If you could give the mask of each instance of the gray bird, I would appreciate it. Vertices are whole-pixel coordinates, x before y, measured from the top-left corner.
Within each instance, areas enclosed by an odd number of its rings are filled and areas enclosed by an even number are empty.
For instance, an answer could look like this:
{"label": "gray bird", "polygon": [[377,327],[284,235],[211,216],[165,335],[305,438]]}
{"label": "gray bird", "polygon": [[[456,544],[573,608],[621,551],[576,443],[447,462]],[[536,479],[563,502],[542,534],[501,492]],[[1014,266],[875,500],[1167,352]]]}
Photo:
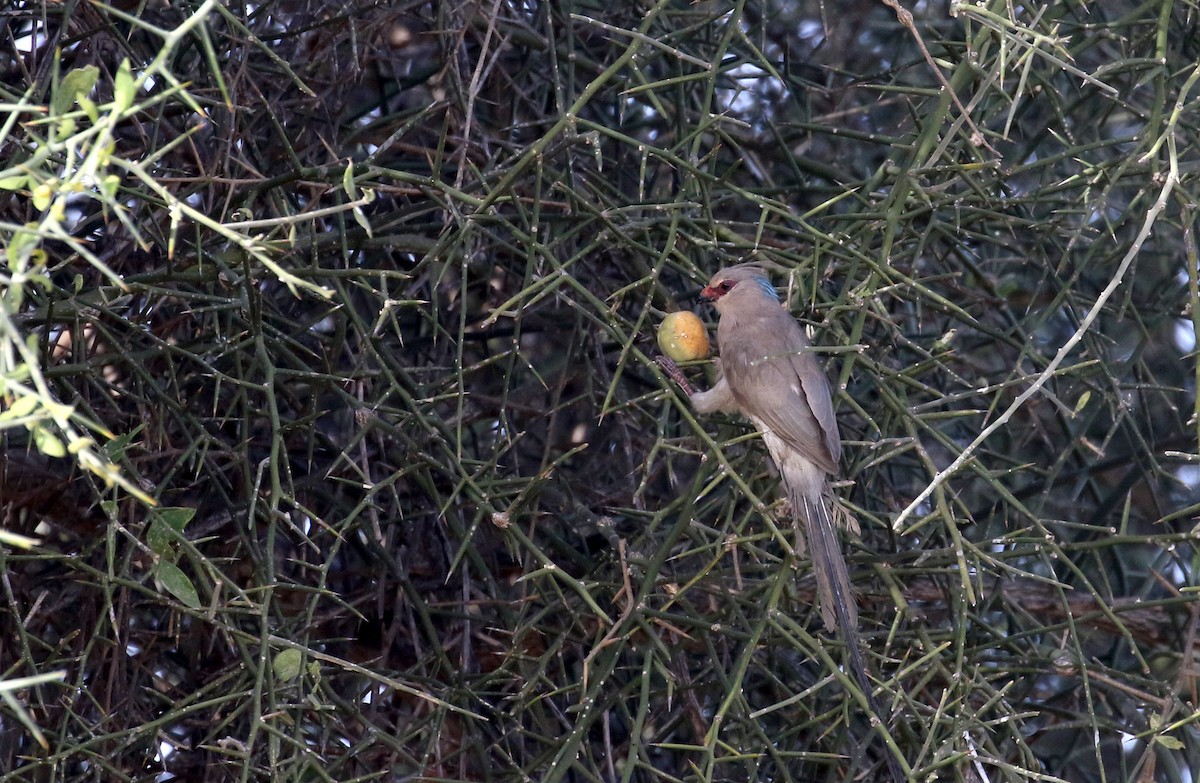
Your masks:
{"label": "gray bird", "polygon": [[760,267],[743,265],[717,271],[700,296],[715,305],[720,317],[717,335],[723,375],[709,391],[691,393],[692,406],[700,413],[734,412],[743,414],[755,424],[780,474],[794,514],[803,521],[817,582],[822,619],[828,631],[836,629],[840,621],[850,629],[858,627],[857,609],[829,504],[827,474],[838,474],[841,444],[827,377],[811,350],[811,343],[790,313],[782,307],[776,291]]}
{"label": "gray bird", "polygon": [[[881,726],[885,723],[873,697],[858,639],[858,612],[831,507],[827,476],[838,473],[841,445],[828,380],[799,324],[784,307],[763,269],[749,264],[718,270],[699,296],[715,305],[720,316],[717,337],[721,361],[721,377],[709,391],[695,392],[671,360],[659,358],[667,373],[680,384],[698,413],[737,412],[749,418],[760,432],[773,461],[778,468],[794,514],[802,523],[812,560],[823,622],[827,630],[838,631],[846,645],[850,670]],[[884,752],[891,779],[898,781],[906,779],[891,751]],[[852,517],[843,514],[846,526],[858,532]],[[797,554],[803,554],[803,542],[797,536]]]}

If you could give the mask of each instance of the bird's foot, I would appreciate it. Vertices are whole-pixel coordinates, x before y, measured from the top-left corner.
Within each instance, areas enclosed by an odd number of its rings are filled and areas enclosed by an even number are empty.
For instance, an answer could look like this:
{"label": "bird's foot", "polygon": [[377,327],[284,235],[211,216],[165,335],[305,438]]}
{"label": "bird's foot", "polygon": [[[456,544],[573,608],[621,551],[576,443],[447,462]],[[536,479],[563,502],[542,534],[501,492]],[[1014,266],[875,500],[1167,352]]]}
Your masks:
{"label": "bird's foot", "polygon": [[665,374],[678,384],[682,391],[690,397],[696,393],[682,372],[671,358],[664,355],[659,355],[655,359]]}

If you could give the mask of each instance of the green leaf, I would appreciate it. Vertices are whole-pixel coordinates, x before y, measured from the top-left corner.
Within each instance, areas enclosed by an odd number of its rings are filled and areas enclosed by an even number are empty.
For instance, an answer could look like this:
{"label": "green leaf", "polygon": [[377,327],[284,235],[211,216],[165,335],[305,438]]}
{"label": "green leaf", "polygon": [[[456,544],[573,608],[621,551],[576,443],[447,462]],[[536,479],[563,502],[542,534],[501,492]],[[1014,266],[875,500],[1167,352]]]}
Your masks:
{"label": "green leaf", "polygon": [[0,190],[12,191],[21,189],[27,186],[29,178],[26,174],[0,178]]}
{"label": "green leaf", "polygon": [[125,58],[120,66],[114,80],[114,102],[117,112],[123,112],[132,106],[137,91],[137,87],[133,78],[129,61]]}
{"label": "green leaf", "polygon": [[100,180],[100,188],[102,193],[109,199],[115,198],[121,179],[119,175],[111,174],[104,177]]}
{"label": "green leaf", "polygon": [[66,449],[62,441],[45,427],[37,426],[32,429],[34,443],[39,452],[47,456],[54,457],[62,457],[66,455]]}
{"label": "green leaf", "polygon": [[195,517],[196,509],[191,507],[163,507],[153,511],[156,517],[171,527],[171,529],[181,534],[189,522]]}
{"label": "green leaf", "polygon": [[175,556],[173,545],[174,537],[168,525],[158,519],[152,519],[147,529],[145,538],[147,546],[157,555],[161,558],[173,560]]}
{"label": "green leaf", "polygon": [[63,77],[56,91],[51,104],[52,115],[57,116],[68,111],[80,96],[86,96],[93,88],[98,81],[99,71],[98,66],[90,65],[69,72]]}
{"label": "green leaf", "polygon": [[39,241],[38,236],[32,232],[18,229],[9,239],[5,254],[10,270],[16,271],[35,250]]}
{"label": "green leaf", "polygon": [[165,507],[151,510],[152,519],[146,533],[146,543],[158,556],[174,561],[177,554],[176,543],[182,537],[182,533],[187,524],[195,517],[196,509],[187,507]]}
{"label": "green leaf", "polygon": [[278,653],[273,660],[273,671],[277,681],[290,681],[300,674],[303,657],[300,650],[288,648]]}
{"label": "green leaf", "polygon": [[7,419],[22,418],[31,414],[38,405],[39,400],[36,395],[30,394],[19,396],[3,413],[0,413],[0,420]]}
{"label": "green leaf", "polygon": [[105,443],[102,448],[106,456],[112,461],[116,462],[123,458],[126,451],[133,439],[143,428],[145,424],[140,424],[129,432],[120,435]]}
{"label": "green leaf", "polygon": [[155,577],[164,589],[185,605],[198,610],[201,606],[197,590],[192,582],[177,565],[167,560],[159,560],[155,567]]}
{"label": "green leaf", "polygon": [[88,117],[91,122],[95,123],[99,118],[99,112],[94,102],[84,95],[80,95],[77,99],[79,105]]}
{"label": "green leaf", "polygon": [[1184,749],[1184,743],[1178,738],[1168,735],[1160,735],[1155,737],[1155,742],[1168,749],[1178,751]]}
{"label": "green leaf", "polygon": [[352,216],[359,226],[363,228],[368,238],[374,237],[371,225],[368,219],[359,207],[354,207],[352,210]]}
{"label": "green leaf", "polygon": [[34,188],[32,196],[34,208],[40,211],[44,211],[50,204],[55,193],[54,187],[47,183],[43,183]]}

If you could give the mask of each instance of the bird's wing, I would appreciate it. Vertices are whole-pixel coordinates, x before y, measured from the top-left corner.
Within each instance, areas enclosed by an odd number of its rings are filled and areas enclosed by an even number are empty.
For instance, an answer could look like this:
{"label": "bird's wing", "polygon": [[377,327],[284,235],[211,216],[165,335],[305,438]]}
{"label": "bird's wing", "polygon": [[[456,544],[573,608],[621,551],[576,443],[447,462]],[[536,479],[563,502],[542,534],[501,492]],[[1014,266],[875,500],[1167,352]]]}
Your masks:
{"label": "bird's wing", "polygon": [[811,350],[811,345],[805,340],[804,346],[795,349],[791,355],[792,369],[801,380],[803,392],[810,408],[824,436],[827,449],[835,466],[839,462],[841,454],[841,440],[832,400],[831,388],[828,377],[821,364]]}
{"label": "bird's wing", "polygon": [[752,344],[742,343],[733,351],[722,349],[726,377],[744,411],[753,419],[757,419],[799,453],[829,473],[837,474],[840,442],[827,379],[797,323],[786,311],[780,310],[781,318],[765,318],[756,330],[758,337]]}

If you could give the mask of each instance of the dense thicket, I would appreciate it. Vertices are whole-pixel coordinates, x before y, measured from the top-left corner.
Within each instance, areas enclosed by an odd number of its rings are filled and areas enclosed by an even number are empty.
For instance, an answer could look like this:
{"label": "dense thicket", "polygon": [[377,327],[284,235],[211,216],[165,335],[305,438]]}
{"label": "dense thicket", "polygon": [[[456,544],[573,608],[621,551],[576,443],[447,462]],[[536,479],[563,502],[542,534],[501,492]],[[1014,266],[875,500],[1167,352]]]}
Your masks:
{"label": "dense thicket", "polygon": [[[0,778],[18,780],[817,780],[878,779],[884,751],[900,754],[918,780],[1185,780],[1200,763],[1195,679],[1197,447],[1195,392],[1198,12],[1193,2],[1003,3],[636,2],[142,2],[17,3],[7,14],[0,61],[0,227],[8,264],[0,294],[0,528],[41,542],[0,548],[0,674],[13,690],[0,707]],[[698,419],[653,362],[655,325],[721,265],[764,263],[828,357],[846,449],[838,494],[863,531],[848,547],[876,694],[890,724],[892,751],[873,736],[836,641],[821,633],[807,563],[788,559],[790,531],[762,445],[735,418]]]}

